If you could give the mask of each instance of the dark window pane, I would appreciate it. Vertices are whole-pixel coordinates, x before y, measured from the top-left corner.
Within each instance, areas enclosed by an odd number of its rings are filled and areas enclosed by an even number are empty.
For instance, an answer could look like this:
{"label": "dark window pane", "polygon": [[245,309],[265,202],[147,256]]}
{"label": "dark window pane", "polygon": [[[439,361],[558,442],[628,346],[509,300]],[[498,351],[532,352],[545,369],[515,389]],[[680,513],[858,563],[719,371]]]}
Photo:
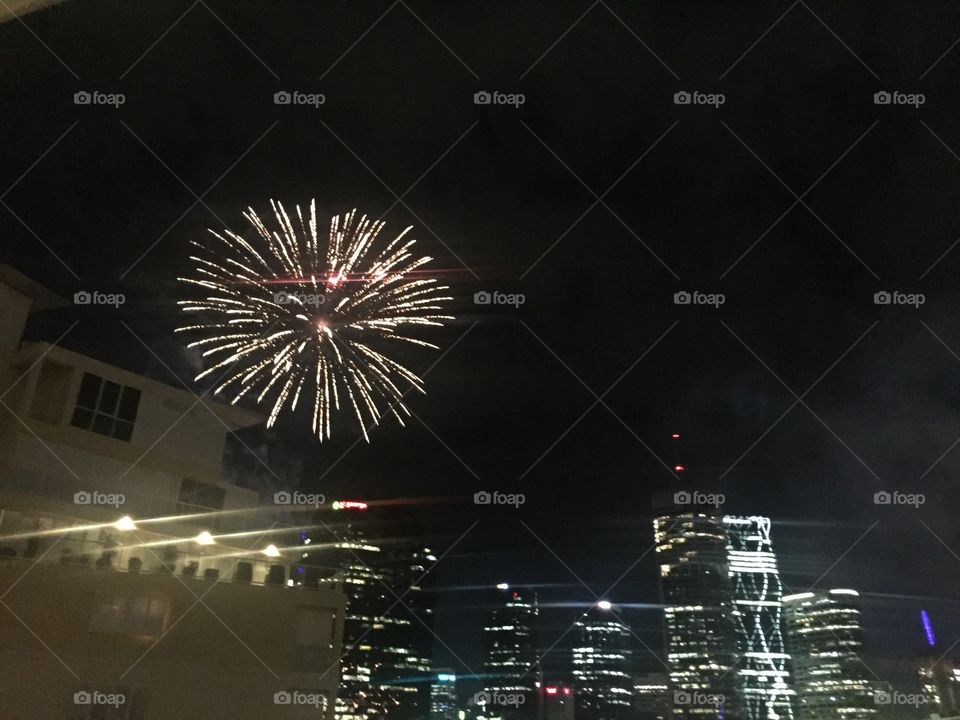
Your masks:
{"label": "dark window pane", "polygon": [[71,421],[71,425],[84,429],[89,429],[92,420],[93,414],[90,410],[87,410],[77,407],[74,411],[73,417]]}
{"label": "dark window pane", "polygon": [[97,408],[98,411],[109,414],[115,414],[119,399],[121,388],[119,384],[108,381],[106,381],[103,386],[98,407]]}
{"label": "dark window pane", "polygon": [[117,439],[125,441],[129,441],[132,436],[133,423],[125,422],[121,420],[117,420],[115,424],[113,436]]}
{"label": "dark window pane", "polygon": [[85,373],[82,380],[76,405],[91,409],[95,409],[97,405],[97,400],[100,388],[101,380],[100,378],[89,373]]}
{"label": "dark window pane", "polygon": [[140,397],[140,391],[130,387],[124,387],[117,415],[118,417],[131,423],[135,421]]}
{"label": "dark window pane", "polygon": [[112,435],[113,431],[113,418],[110,416],[97,413],[94,418],[92,429],[94,432],[105,435]]}

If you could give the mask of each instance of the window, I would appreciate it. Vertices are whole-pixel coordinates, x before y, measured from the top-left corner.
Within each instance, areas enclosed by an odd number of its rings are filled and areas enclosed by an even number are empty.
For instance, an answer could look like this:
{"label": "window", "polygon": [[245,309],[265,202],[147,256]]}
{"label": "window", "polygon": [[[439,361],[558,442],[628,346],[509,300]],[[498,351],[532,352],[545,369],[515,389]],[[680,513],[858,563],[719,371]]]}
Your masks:
{"label": "window", "polygon": [[195,511],[196,507],[218,510],[223,510],[225,490],[221,488],[189,479],[182,479],[180,488],[178,512],[182,513]]}
{"label": "window", "polygon": [[73,426],[125,441],[130,441],[140,398],[140,391],[131,387],[123,386],[89,373],[84,373],[71,423]]}
{"label": "window", "polygon": [[107,634],[119,634],[146,637],[159,637],[163,632],[168,612],[168,600],[160,597],[126,596],[99,597],[95,602],[88,629],[90,633]]}

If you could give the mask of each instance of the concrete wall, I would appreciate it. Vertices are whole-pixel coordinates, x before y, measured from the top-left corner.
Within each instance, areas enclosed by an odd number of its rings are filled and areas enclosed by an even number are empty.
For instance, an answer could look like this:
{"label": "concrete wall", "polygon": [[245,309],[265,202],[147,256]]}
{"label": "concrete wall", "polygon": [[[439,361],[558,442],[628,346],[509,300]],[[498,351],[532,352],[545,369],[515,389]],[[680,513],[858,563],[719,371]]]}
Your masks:
{"label": "concrete wall", "polygon": [[[132,697],[136,690],[145,696],[145,720],[256,720],[309,717],[331,719],[339,676],[338,661],[341,650],[344,596],[336,591],[254,586],[225,582],[216,583],[164,575],[101,571],[42,563],[32,567],[27,561],[0,562],[0,588],[13,586],[0,609],[0,717],[57,720],[72,717],[74,693],[81,690],[113,692],[122,687]],[[159,599],[167,611],[162,633],[157,637],[91,633],[90,624],[95,605],[109,597],[149,597]],[[314,707],[275,705],[274,694],[294,688],[326,697],[328,713],[321,713]],[[311,671],[296,667],[297,641],[307,636],[306,626],[324,647],[310,653]],[[305,626],[304,613],[309,611],[313,620]]]}

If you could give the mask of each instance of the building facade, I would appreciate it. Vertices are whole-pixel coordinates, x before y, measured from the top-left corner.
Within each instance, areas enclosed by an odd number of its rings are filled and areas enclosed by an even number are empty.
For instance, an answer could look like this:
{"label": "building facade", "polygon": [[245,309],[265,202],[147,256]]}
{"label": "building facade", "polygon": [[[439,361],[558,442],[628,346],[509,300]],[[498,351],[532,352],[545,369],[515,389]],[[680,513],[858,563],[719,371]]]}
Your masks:
{"label": "building facade", "polygon": [[627,720],[632,716],[633,692],[630,668],[633,644],[633,637],[630,631],[610,610],[594,607],[576,622],[577,642],[572,651],[573,673],[576,692],[576,715],[579,720]]}
{"label": "building facade", "polygon": [[797,720],[869,720],[879,713],[874,697],[874,686],[862,661],[863,635],[857,592],[849,589],[833,589],[796,594],[783,597],[787,647],[793,659],[794,683],[797,695]]}
{"label": "building facade", "polygon": [[739,662],[736,669],[743,712],[746,720],[794,720],[793,704],[795,695],[790,679],[790,658],[786,651],[783,632],[782,603],[782,586],[770,536],[771,522],[769,518],[756,516],[744,517],[724,516],[722,520],[727,533],[727,564],[733,596],[733,607],[737,634]]}
{"label": "building facade", "polygon": [[295,535],[255,493],[227,481],[220,466],[228,434],[260,423],[259,415],[208,400],[54,344],[21,341],[29,313],[58,307],[56,297],[10,268],[0,265],[0,583],[4,607],[0,613],[0,717],[60,720],[95,718],[134,720],[242,720],[266,717],[320,717],[333,720],[345,601],[336,584],[310,590],[287,586],[285,547]]}
{"label": "building facade", "polygon": [[664,640],[672,701],[671,715],[677,719],[742,719],[735,667],[738,647],[731,585],[727,557],[727,534],[720,515],[707,509],[665,507],[654,520],[655,547],[657,555],[661,601],[664,607]]}
{"label": "building facade", "polygon": [[484,629],[486,652],[484,663],[484,689],[479,695],[483,709],[481,714],[488,718],[530,719],[536,714],[536,690],[540,677],[535,635],[539,611],[535,594],[526,590],[514,589],[505,584],[499,584],[493,600],[493,607]]}

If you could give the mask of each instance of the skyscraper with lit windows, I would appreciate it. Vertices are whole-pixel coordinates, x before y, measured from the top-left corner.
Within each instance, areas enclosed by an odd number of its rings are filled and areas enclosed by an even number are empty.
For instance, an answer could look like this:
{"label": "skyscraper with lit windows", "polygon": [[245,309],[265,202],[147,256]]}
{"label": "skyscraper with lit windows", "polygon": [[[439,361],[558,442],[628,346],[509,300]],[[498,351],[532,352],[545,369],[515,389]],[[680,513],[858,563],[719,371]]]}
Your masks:
{"label": "skyscraper with lit windows", "polygon": [[633,637],[630,631],[613,613],[609,603],[599,603],[576,622],[578,641],[573,650],[573,673],[576,690],[576,720],[626,720],[632,716],[632,678],[630,670]]}
{"label": "skyscraper with lit windows", "polygon": [[736,670],[743,712],[746,720],[794,720],[793,700],[795,694],[790,684],[790,658],[786,651],[783,634],[782,605],[782,586],[770,536],[771,522],[769,518],[756,516],[740,517],[727,515],[722,518],[727,538],[727,560],[732,596],[733,615],[736,628],[738,661]]}
{"label": "skyscraper with lit windows", "polygon": [[661,601],[664,607],[664,637],[674,720],[742,719],[735,666],[737,658],[737,639],[732,590],[727,558],[727,533],[717,508],[672,504],[671,498],[655,498],[655,505],[660,508],[654,523],[655,546],[657,555]]}
{"label": "skyscraper with lit windows", "polygon": [[[484,633],[487,648],[484,664],[484,691],[479,695],[486,700],[482,715],[489,718],[529,719],[536,714],[536,689],[540,674],[535,637],[538,609],[536,596],[531,591],[512,588],[504,582],[497,586],[497,592]],[[505,698],[523,697],[519,702],[505,703]]]}
{"label": "skyscraper with lit windows", "polygon": [[806,592],[783,597],[787,647],[793,659],[794,683],[797,695],[797,720],[870,720],[878,714],[878,708],[874,700],[874,686],[862,661],[863,636],[857,592],[849,589],[833,589],[826,591]]}

